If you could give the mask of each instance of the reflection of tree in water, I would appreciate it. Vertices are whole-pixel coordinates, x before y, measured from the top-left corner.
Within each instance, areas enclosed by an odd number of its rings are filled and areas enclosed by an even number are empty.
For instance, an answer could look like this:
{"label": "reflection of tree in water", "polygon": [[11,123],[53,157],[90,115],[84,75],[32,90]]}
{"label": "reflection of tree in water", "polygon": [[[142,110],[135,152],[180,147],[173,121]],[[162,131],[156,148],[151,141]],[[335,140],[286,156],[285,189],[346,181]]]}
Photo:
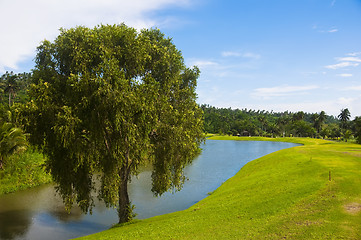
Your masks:
{"label": "reflection of tree in water", "polygon": [[49,215],[50,214],[57,219],[63,222],[75,221],[79,221],[82,217],[83,216],[82,212],[79,207],[74,207],[72,208],[70,213],[68,213],[65,209],[64,205],[60,204],[54,204],[54,207],[48,210]]}
{"label": "reflection of tree in water", "polygon": [[30,225],[32,221],[31,217],[32,215],[30,211],[22,210],[13,210],[15,211],[0,212],[0,239],[9,240],[13,239],[17,237],[20,237],[26,234]]}
{"label": "reflection of tree in water", "polygon": [[[74,205],[72,208],[70,213],[69,214],[67,210],[66,212],[65,206],[60,195],[56,192],[54,191],[51,195],[49,194],[50,197],[48,198],[51,203],[47,202],[49,206],[47,212],[52,216],[57,219],[63,222],[78,221],[80,221],[85,214],[84,214],[78,206]],[[94,203],[96,207],[95,209],[99,212],[103,212],[109,210],[105,205],[104,203],[96,199],[95,199]],[[96,183],[100,183],[97,180]],[[89,214],[91,213],[86,213]]]}

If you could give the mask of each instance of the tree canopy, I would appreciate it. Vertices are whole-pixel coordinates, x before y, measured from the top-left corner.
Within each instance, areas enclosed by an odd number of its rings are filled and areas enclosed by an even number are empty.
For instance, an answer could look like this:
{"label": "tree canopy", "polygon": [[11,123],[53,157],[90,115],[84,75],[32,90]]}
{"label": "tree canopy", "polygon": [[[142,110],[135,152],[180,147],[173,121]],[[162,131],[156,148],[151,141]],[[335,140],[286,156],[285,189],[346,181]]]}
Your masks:
{"label": "tree canopy", "polygon": [[[199,145],[203,139],[203,113],[196,103],[195,90],[199,73],[198,67],[190,68],[186,67],[181,53],[169,38],[156,29],[138,31],[123,24],[121,25],[102,25],[91,29],[84,27],[61,29],[59,36],[52,42],[44,40],[37,50],[36,64],[33,74],[33,82],[29,91],[30,101],[21,108],[22,123],[30,136],[30,142],[40,148],[48,157],[46,168],[51,173],[65,204],[69,208],[76,202],[83,211],[91,211],[93,204],[92,192],[96,191],[99,198],[109,206],[118,206],[119,222],[125,222],[131,219],[131,206],[127,191],[127,185],[133,175],[137,175],[139,166],[145,163],[153,164],[152,183],[153,194],[159,195],[170,189],[180,189],[185,179],[183,169],[199,152]],[[95,190],[95,176],[100,180],[100,189]]]}

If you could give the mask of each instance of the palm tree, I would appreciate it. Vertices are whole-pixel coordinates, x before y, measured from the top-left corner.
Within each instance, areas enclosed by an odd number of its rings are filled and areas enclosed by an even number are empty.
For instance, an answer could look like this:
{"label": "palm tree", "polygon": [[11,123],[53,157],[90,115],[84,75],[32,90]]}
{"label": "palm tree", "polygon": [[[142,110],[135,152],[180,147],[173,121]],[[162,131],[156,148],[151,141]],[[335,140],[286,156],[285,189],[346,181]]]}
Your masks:
{"label": "palm tree", "polygon": [[14,126],[10,123],[4,122],[6,123],[1,124],[0,127],[0,169],[3,169],[3,166],[8,157],[15,153],[19,152],[20,151],[25,150],[28,145],[26,138],[26,134],[24,134],[20,128],[12,127]]}
{"label": "palm tree", "polygon": [[344,108],[346,109],[342,109],[340,115],[339,113],[338,117],[341,122],[341,128],[344,136],[345,136],[347,142],[348,135],[347,137],[348,133],[347,135],[346,133],[348,122],[350,119],[351,115],[348,109],[349,108]]}
{"label": "palm tree", "polygon": [[9,107],[11,107],[12,101],[12,97],[13,99],[16,95],[17,90],[18,92],[18,75],[17,75],[12,72],[6,72],[1,78],[1,83],[3,90],[1,90],[5,93],[8,93],[8,99]]}
{"label": "palm tree", "polygon": [[5,93],[6,91],[9,95],[9,107],[11,107],[12,100],[13,99],[11,98],[16,96],[17,87],[18,88],[16,80],[16,76],[15,75],[10,77],[9,77],[6,82]]}
{"label": "palm tree", "polygon": [[344,129],[347,127],[347,123],[350,119],[351,115],[348,109],[349,108],[344,108],[346,109],[342,109],[340,115],[339,113],[338,117],[341,122],[341,128]]}
{"label": "palm tree", "polygon": [[321,123],[322,126],[322,123],[326,120],[327,116],[325,112],[323,111],[321,111],[319,115],[319,120]]}

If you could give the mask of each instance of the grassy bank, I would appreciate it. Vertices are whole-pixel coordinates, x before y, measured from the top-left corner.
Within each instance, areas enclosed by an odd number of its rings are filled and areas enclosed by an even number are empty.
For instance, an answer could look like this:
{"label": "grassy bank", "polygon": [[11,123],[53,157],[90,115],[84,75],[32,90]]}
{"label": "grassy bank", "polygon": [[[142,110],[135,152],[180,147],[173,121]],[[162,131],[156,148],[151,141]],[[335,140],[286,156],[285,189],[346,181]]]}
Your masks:
{"label": "grassy bank", "polygon": [[302,146],[286,149],[273,153],[248,163],[232,178],[227,181],[208,197],[186,210],[130,223],[122,226],[118,226],[103,232],[85,237],[82,239],[284,239],[361,239],[361,145],[346,143],[337,143],[323,140],[290,138],[278,139],[224,137],[215,136],[210,139],[235,140],[262,140],[295,142],[305,144]]}
{"label": "grassy bank", "polygon": [[50,175],[46,174],[42,166],[44,159],[42,154],[35,152],[31,150],[26,151],[26,152],[12,156],[6,163],[4,170],[0,170],[0,195],[17,191],[37,186],[51,181]]}

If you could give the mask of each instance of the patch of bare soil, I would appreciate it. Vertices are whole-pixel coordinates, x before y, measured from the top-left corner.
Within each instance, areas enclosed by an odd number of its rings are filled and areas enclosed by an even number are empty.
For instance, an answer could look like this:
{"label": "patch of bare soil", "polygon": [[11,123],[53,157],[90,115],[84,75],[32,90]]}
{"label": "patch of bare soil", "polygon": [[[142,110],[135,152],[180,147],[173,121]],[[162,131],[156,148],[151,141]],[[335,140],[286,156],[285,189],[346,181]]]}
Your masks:
{"label": "patch of bare soil", "polygon": [[358,214],[361,210],[361,204],[356,202],[351,203],[347,204],[344,207],[345,211],[350,214],[354,215]]}
{"label": "patch of bare soil", "polygon": [[322,221],[313,221],[308,220],[301,222],[297,222],[294,224],[304,226],[317,225],[321,225],[322,223]]}

